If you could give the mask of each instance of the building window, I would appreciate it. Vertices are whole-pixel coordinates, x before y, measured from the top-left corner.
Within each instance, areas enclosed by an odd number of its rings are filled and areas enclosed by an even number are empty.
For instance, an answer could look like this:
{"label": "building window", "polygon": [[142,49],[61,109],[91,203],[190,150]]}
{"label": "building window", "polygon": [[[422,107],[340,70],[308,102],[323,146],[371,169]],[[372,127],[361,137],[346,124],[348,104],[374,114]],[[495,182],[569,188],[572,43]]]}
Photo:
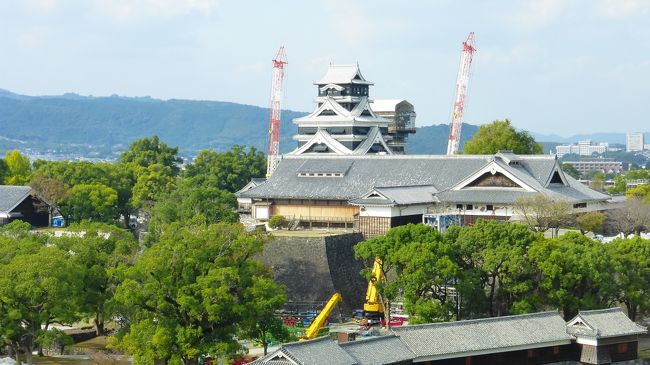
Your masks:
{"label": "building window", "polygon": [[617,345],[618,349],[618,353],[627,353],[628,351],[628,344],[626,343],[621,343]]}
{"label": "building window", "polygon": [[457,209],[462,210],[463,209],[463,205],[461,204],[457,204],[456,207]]}
{"label": "building window", "polygon": [[587,207],[587,203],[575,203],[577,204],[573,204],[573,208],[585,208]]}
{"label": "building window", "polygon": [[486,210],[488,211],[492,211],[494,210],[494,206],[490,204],[486,205]]}
{"label": "building window", "polygon": [[466,210],[473,210],[473,205],[471,204],[467,204],[466,206]]}

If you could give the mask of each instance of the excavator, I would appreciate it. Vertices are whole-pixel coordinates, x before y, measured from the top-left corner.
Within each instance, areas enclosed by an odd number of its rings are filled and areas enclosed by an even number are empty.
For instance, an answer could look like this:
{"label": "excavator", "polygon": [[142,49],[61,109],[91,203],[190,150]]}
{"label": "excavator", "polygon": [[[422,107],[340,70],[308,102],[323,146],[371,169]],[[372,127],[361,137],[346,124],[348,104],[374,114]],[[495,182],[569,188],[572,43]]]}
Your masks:
{"label": "excavator", "polygon": [[308,340],[316,338],[318,334],[320,328],[324,326],[327,320],[331,313],[338,303],[342,300],[342,295],[338,293],[334,293],[322,310],[312,322],[305,332],[301,340]]}

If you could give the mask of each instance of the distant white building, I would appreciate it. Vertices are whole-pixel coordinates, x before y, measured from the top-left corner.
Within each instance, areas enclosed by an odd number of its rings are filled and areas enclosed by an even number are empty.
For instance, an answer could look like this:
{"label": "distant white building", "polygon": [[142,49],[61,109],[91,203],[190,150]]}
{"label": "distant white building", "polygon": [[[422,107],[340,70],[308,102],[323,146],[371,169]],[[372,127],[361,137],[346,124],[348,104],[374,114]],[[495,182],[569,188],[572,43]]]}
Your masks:
{"label": "distant white building", "polygon": [[556,146],[556,153],[558,157],[562,157],[566,154],[577,154],[583,156],[590,156],[596,153],[601,154],[607,152],[609,149],[609,144],[606,142],[595,143],[588,140],[583,141],[579,141],[577,144],[561,145]]}
{"label": "distant white building", "polygon": [[626,151],[629,152],[642,151],[644,148],[644,136],[643,132],[637,132],[633,133],[629,133],[627,134],[626,143]]}

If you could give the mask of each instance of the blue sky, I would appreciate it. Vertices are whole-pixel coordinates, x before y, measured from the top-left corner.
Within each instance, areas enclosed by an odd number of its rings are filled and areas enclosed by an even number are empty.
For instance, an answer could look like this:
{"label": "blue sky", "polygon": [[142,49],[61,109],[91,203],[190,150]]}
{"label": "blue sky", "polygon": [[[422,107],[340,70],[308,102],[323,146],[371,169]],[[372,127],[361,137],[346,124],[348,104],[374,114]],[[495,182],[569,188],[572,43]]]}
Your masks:
{"label": "blue sky", "polygon": [[650,131],[650,120],[647,105],[650,101],[650,0],[538,0],[468,1],[441,0],[419,1],[377,1],[331,0],[327,1],[123,0],[0,0],[0,87],[31,96],[69,92],[98,96],[116,94],[128,96],[216,100],[268,106],[272,60],[279,46],[285,44],[289,62],[283,107],[311,112],[316,89],[311,83],[323,75],[328,63],[359,63],[364,76],[376,83],[371,92],[373,98],[404,98],[415,104],[419,126],[449,122],[462,42],[470,31],[476,32],[477,49],[470,85],[465,121],[476,124],[509,117],[515,126],[536,132],[568,135],[576,133]]}

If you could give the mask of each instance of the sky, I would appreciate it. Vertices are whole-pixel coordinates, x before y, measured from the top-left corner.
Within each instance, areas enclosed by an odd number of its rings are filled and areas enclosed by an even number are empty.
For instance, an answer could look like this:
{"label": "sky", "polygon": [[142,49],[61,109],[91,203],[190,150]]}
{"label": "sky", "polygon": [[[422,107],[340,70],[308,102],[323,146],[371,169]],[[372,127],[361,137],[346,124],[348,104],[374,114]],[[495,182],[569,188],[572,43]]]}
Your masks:
{"label": "sky", "polygon": [[342,64],[358,63],[365,78],[374,82],[370,97],[378,99],[408,99],[416,108],[418,126],[449,123],[463,40],[474,31],[477,47],[471,74],[464,121],[477,125],[508,117],[520,129],[564,136],[580,133],[650,131],[650,119],[647,106],[650,101],[650,0],[513,0],[489,1],[431,0],[373,1],[341,0],[315,1],[281,0],[0,0],[0,88],[27,95],[53,95],[68,92],[98,96],[148,96],[164,99],[220,100],[262,106],[269,106],[272,61],[279,47],[285,45],[288,61],[283,108],[301,111],[313,111],[316,88],[312,82],[323,76],[329,63]]}

